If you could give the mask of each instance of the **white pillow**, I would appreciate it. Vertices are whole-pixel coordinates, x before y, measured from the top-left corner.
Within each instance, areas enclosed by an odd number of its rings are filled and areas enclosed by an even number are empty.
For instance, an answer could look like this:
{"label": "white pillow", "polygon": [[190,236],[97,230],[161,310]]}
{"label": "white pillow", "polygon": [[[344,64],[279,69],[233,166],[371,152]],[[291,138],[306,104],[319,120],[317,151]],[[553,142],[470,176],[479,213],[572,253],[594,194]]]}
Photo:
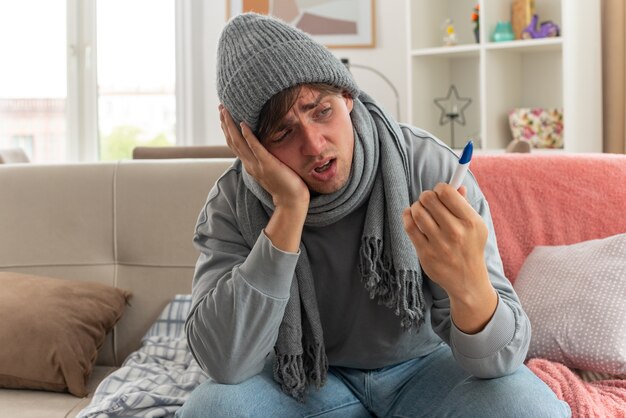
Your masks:
{"label": "white pillow", "polygon": [[544,358],[562,363],[571,368],[614,374],[626,374],[626,233],[610,237],[562,246],[537,246],[524,262],[514,286],[529,317],[532,327],[532,338],[527,358]]}

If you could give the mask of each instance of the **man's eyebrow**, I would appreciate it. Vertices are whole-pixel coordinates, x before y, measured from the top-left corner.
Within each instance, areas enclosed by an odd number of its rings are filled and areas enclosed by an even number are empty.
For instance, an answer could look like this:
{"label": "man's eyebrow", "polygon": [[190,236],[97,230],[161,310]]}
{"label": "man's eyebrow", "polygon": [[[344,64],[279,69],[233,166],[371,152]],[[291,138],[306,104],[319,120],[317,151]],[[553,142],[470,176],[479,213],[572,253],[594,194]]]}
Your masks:
{"label": "man's eyebrow", "polygon": [[[299,107],[300,111],[304,112],[312,109],[316,108],[325,97],[329,96],[329,93],[320,93],[317,97],[313,102],[304,104]],[[287,117],[281,120],[275,132],[280,132],[289,127],[295,123]]]}
{"label": "man's eyebrow", "polygon": [[300,110],[302,111],[306,111],[314,108],[317,107],[324,98],[330,94],[326,93],[322,93],[320,92],[314,102],[305,104],[300,106]]}

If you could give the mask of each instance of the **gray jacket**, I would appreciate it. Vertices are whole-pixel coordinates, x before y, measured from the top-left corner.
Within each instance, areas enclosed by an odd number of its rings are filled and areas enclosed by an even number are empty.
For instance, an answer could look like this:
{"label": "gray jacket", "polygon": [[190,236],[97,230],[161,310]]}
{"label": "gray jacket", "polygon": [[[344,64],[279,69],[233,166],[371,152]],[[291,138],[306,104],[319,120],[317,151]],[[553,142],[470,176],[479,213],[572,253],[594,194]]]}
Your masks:
{"label": "gray jacket", "polygon": [[[448,344],[461,367],[478,377],[491,378],[511,373],[523,362],[530,342],[530,324],[510,283],[504,276],[488,205],[472,174],[465,177],[468,200],[490,229],[485,254],[490,279],[499,296],[497,309],[487,326],[477,334],[469,335],[459,331],[451,320],[449,300],[444,290],[425,277],[424,294],[427,306],[426,320],[417,333],[403,331],[394,312],[370,299],[357,270],[359,244],[365,216],[366,203],[336,223],[326,227],[305,227],[302,236],[310,258],[329,365],[368,369],[379,368],[429,354],[441,344]],[[193,282],[193,307],[186,323],[187,338],[191,351],[202,368],[217,382],[231,384],[240,382],[260,372],[276,341],[299,254],[282,252],[262,233],[253,247],[249,248],[240,234],[235,213],[236,188],[240,174],[240,165],[231,168],[218,180],[200,214],[194,237],[194,244],[200,252]],[[424,191],[431,189],[438,183],[449,181],[459,158],[446,146],[426,132],[413,127],[401,125],[410,158],[412,202]]]}

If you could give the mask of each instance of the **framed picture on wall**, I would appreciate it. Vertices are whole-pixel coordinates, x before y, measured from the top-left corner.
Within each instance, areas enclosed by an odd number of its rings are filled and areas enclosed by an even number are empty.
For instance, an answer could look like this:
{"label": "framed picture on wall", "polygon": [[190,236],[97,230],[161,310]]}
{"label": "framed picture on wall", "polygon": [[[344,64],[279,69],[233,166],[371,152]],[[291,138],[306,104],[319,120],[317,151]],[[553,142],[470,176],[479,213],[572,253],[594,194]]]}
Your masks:
{"label": "framed picture on wall", "polygon": [[318,0],[312,1],[306,0],[227,0],[226,9],[227,19],[240,13],[247,12],[254,12],[273,16],[279,18],[311,35],[314,39],[330,48],[370,48],[375,46],[374,0]]}

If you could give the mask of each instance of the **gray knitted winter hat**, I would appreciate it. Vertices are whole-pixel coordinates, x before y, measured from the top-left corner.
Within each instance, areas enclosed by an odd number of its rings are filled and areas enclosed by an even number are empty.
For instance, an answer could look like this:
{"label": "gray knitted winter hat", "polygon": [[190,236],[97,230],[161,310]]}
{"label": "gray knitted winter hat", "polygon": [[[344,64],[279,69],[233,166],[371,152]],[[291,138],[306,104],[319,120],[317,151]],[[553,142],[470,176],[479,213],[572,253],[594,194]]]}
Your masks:
{"label": "gray knitted winter hat", "polygon": [[287,88],[304,83],[325,83],[346,89],[355,99],[359,94],[359,90],[349,71],[327,48],[315,41],[308,35],[278,19],[253,13],[245,13],[237,16],[230,20],[222,32],[218,45],[217,64],[217,90],[220,101],[231,113],[237,123],[245,121],[256,133],[259,115],[264,104],[274,95]]}

